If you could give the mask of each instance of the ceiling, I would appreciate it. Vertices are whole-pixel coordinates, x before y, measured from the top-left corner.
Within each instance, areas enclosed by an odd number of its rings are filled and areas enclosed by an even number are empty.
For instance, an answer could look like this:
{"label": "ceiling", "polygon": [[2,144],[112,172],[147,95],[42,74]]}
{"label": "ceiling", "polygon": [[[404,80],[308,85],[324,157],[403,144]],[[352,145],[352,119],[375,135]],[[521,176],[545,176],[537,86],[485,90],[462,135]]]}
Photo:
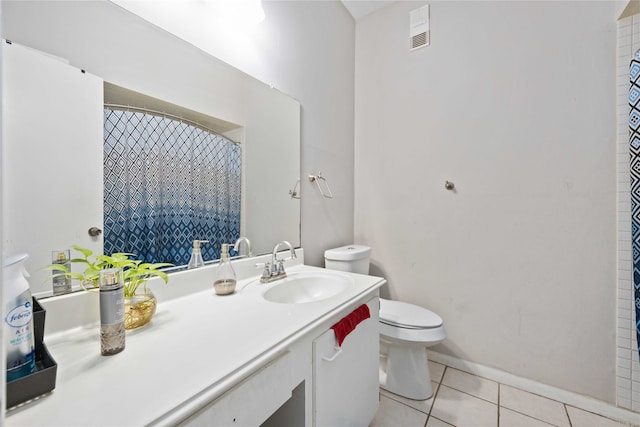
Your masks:
{"label": "ceiling", "polygon": [[397,2],[396,1],[378,0],[342,0],[342,2],[347,9],[349,11],[356,21],[360,18],[392,4]]}

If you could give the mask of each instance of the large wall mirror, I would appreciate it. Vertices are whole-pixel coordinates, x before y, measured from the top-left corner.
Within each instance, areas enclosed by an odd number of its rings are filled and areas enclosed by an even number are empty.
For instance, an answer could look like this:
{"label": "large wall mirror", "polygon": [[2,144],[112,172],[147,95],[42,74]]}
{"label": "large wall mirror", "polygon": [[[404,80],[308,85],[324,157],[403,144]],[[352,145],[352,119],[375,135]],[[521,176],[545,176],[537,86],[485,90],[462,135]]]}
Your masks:
{"label": "large wall mirror", "polygon": [[[27,265],[34,294],[44,296],[50,293],[51,285],[43,282],[49,271],[40,269],[51,262],[52,251],[68,248],[74,244],[102,252],[102,237],[89,236],[88,229],[105,227],[102,208],[103,186],[104,103],[148,108],[214,127],[242,146],[242,172],[241,235],[249,237],[255,255],[269,253],[277,241],[286,240],[300,247],[300,202],[288,194],[300,177],[300,106],[297,101],[109,2],[31,1],[2,3],[1,26],[3,41],[3,242],[5,255],[24,252],[30,255]],[[209,236],[193,236],[204,240]]]}

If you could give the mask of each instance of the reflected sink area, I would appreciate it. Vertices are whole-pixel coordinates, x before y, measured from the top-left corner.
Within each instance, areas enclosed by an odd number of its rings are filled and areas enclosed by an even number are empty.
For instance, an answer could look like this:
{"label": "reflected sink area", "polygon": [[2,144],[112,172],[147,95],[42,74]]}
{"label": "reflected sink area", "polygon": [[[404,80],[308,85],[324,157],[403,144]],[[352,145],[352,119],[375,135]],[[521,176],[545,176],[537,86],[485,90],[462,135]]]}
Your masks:
{"label": "reflected sink area", "polygon": [[353,279],[347,276],[338,274],[321,272],[295,272],[290,274],[285,278],[271,283],[265,284],[257,283],[251,287],[264,287],[268,289],[261,295],[264,299],[270,302],[284,304],[298,304],[315,302],[324,300],[340,294],[354,284]]}

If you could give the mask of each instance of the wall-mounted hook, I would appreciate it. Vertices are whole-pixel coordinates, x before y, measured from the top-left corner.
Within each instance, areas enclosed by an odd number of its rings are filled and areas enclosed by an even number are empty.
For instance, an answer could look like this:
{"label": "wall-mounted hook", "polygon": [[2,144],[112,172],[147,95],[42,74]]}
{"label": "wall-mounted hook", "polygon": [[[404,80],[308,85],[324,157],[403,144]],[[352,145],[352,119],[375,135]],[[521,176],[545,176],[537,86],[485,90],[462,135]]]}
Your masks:
{"label": "wall-mounted hook", "polygon": [[[309,175],[308,178],[310,182],[316,182],[317,185],[320,192],[323,197],[328,198],[333,198],[333,196],[328,184],[326,180],[322,175],[320,171],[319,171],[317,175]],[[319,181],[324,181],[326,189],[326,193],[323,189]]]}
{"label": "wall-mounted hook", "polygon": [[455,187],[454,183],[447,180],[446,182],[445,180],[445,189],[450,190],[454,190],[455,188]]}
{"label": "wall-mounted hook", "polygon": [[298,192],[298,187],[300,183],[300,179],[298,179],[292,190],[289,190],[289,194],[292,199],[301,199],[301,197]]}

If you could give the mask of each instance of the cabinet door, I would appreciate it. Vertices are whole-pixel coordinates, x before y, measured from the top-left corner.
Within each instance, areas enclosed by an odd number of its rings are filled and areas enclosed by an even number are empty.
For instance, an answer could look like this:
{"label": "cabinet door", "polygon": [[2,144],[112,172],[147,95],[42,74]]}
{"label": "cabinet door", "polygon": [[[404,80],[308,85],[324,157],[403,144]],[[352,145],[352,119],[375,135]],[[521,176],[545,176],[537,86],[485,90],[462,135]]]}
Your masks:
{"label": "cabinet door", "polygon": [[314,404],[314,425],[318,427],[347,426],[368,426],[375,415],[379,400],[379,329],[378,322],[379,302],[377,297],[368,302],[371,317],[360,323],[345,339],[341,347],[337,347],[334,331],[330,329],[314,340],[313,346],[314,356],[313,364]]}
{"label": "cabinet door", "polygon": [[70,249],[71,243],[102,253],[102,238],[89,238],[88,229],[95,226],[102,229],[103,219],[103,80],[72,66],[60,59],[20,45],[2,42],[2,131],[2,202],[4,253],[9,254],[25,252],[31,255],[26,264],[33,292],[37,293],[49,288],[42,285],[44,278],[50,275],[50,271],[38,270],[43,266],[51,263],[51,250]]}

